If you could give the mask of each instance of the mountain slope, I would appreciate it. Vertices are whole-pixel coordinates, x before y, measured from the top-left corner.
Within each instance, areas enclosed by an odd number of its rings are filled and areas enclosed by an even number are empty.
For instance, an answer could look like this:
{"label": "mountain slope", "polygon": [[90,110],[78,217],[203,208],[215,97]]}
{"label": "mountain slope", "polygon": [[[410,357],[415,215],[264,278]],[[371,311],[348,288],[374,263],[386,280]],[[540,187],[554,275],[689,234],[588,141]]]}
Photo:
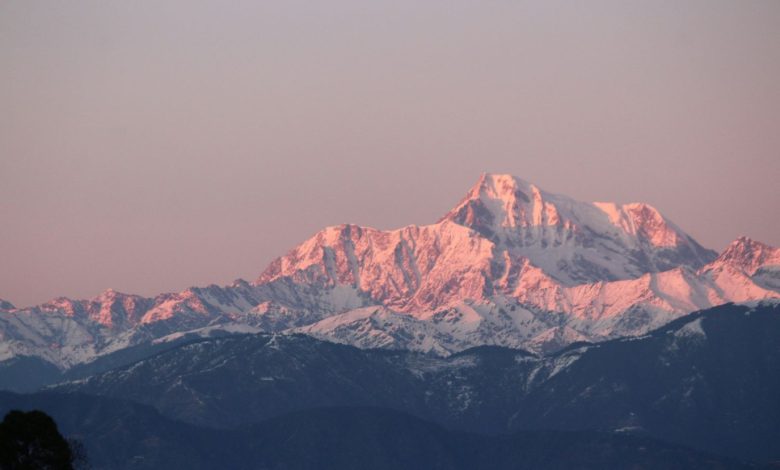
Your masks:
{"label": "mountain slope", "polygon": [[130,347],[175,339],[192,331],[208,336],[218,330],[233,332],[279,331],[287,328],[317,321],[326,316],[361,306],[365,303],[360,293],[353,289],[344,287],[320,289],[281,280],[260,286],[252,286],[244,281],[236,281],[232,285],[223,287],[214,285],[203,288],[193,287],[179,293],[162,294],[153,298],[144,298],[109,290],[92,299],[86,300],[56,299],[43,305],[27,308],[0,309],[0,364],[16,357],[38,357],[64,370]]}
{"label": "mountain slope", "polygon": [[[696,271],[683,267],[657,273],[648,273],[636,279],[584,284],[568,287],[558,284],[537,268],[528,265],[521,271],[517,288],[508,294],[494,295],[481,301],[469,300],[457,301],[439,309],[408,314],[390,309],[363,309],[336,315],[294,330],[327,340],[364,347],[391,347],[443,353],[450,353],[485,344],[550,352],[576,341],[597,341],[644,334],[690,312],[728,303],[780,298],[780,292],[773,283],[780,284],[780,267],[770,258],[756,266],[752,262],[745,266],[737,261],[726,262],[723,256]],[[727,250],[742,250],[747,239],[740,239],[731,244]]]}
{"label": "mountain slope", "polygon": [[780,403],[777,399],[780,381],[780,304],[774,303],[754,308],[725,305],[679,319],[641,339],[624,339],[563,353],[576,362],[529,395],[523,411],[514,416],[510,427],[516,429],[532,428],[541,424],[558,429],[629,429],[697,447],[764,460],[777,459],[780,454]]}
{"label": "mountain slope", "polygon": [[456,428],[492,432],[523,429],[618,430],[637,432],[736,457],[765,460],[780,458],[776,444],[780,439],[780,369],[780,304],[768,303],[752,307],[727,305],[686,316],[644,337],[615,340],[593,345],[580,345],[543,358],[522,351],[491,347],[476,348],[445,358],[402,351],[361,350],[299,336],[251,335],[203,341],[171,350],[129,366],[60,386],[58,390],[113,396],[152,405],[170,417],[194,423],[230,426],[249,424],[287,412],[322,406],[379,406],[400,410]]}
{"label": "mountain slope", "polygon": [[594,432],[521,432],[505,436],[491,436],[449,431],[437,425],[397,411],[373,408],[333,408],[308,410],[281,416],[252,426],[228,431],[197,427],[165,418],[150,408],[121,400],[72,394],[37,394],[23,396],[0,392],[0,415],[11,409],[41,409],[53,416],[63,434],[84,442],[91,467],[97,469],[150,469],[169,468],[214,469],[286,468],[309,469],[335,468],[342,469],[384,468],[429,469],[433,468],[464,469],[480,468],[501,469],[569,468],[594,469],[624,467],[638,468],[703,469],[748,469],[756,466],[644,437]]}

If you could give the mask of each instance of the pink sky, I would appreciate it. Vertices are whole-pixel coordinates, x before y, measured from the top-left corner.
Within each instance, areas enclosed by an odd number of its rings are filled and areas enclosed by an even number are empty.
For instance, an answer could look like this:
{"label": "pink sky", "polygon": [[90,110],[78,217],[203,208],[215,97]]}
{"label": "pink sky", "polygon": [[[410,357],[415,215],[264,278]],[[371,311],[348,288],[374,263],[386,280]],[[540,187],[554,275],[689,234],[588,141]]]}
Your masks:
{"label": "pink sky", "polygon": [[780,1],[594,2],[471,2],[461,1],[209,2],[29,1],[0,2],[0,296],[22,307],[58,296],[90,297],[109,287],[145,295],[258,275],[268,262],[324,226],[348,222],[384,228],[431,223],[456,204],[483,171],[512,173],[551,191],[586,200],[650,202],[706,246],[719,250],[740,234],[780,246],[780,47]]}

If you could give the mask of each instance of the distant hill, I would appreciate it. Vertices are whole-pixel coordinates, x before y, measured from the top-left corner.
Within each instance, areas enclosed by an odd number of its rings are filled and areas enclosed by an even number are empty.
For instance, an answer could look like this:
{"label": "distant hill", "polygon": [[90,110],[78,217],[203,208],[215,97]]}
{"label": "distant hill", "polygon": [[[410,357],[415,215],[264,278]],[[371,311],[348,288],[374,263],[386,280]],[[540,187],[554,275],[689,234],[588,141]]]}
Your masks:
{"label": "distant hill", "polygon": [[80,381],[58,386],[57,390],[118,397],[154,406],[166,416],[200,425],[228,427],[253,424],[285,413],[326,406],[375,406],[400,410],[452,428],[496,433],[527,429],[593,430],[646,435],[745,459],[767,461],[780,458],[780,369],[780,305],[768,304],[751,307],[728,305],[686,316],[641,338],[621,339],[593,345],[582,344],[547,357],[504,348],[481,347],[446,358],[403,351],[362,350],[299,336],[250,335],[203,341],[185,345],[133,364]]}
{"label": "distant hill", "polygon": [[40,393],[25,396],[0,391],[0,414],[11,408],[42,409],[54,417],[63,433],[84,442],[90,462],[95,469],[149,469],[172,468],[205,469],[289,469],[508,469],[591,469],[616,468],[653,469],[751,469],[757,466],[640,436],[592,432],[535,431],[493,436],[447,430],[438,425],[390,409],[349,407],[314,409],[283,415],[251,426],[233,430],[215,430],[182,423],[166,418],[148,407],[117,399],[71,394]]}

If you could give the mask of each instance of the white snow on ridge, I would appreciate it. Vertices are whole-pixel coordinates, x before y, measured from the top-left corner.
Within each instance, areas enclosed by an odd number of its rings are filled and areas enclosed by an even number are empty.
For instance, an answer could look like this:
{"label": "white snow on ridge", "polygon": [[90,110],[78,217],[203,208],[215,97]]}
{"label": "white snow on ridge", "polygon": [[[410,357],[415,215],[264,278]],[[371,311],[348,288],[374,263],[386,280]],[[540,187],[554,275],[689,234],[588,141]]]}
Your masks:
{"label": "white snow on ridge", "polygon": [[704,320],[700,317],[683,326],[675,332],[675,337],[698,337],[706,339],[706,334],[702,326],[702,320]]}
{"label": "white snow on ridge", "polygon": [[579,341],[594,341],[643,334],[689,312],[727,303],[780,299],[780,250],[741,236],[717,258],[648,204],[589,203],[550,193],[511,175],[485,174],[456,207],[435,224],[385,231],[354,225],[328,227],[275,260],[253,284],[239,280],[228,286],[210,286],[145,298],[109,290],[90,300],[56,299],[40,306],[18,309],[0,300],[0,361],[17,356],[37,356],[64,369],[137,344],[172,341],[187,335],[270,332],[305,333],[322,339],[365,347],[412,349],[444,355],[485,344],[545,352]]}

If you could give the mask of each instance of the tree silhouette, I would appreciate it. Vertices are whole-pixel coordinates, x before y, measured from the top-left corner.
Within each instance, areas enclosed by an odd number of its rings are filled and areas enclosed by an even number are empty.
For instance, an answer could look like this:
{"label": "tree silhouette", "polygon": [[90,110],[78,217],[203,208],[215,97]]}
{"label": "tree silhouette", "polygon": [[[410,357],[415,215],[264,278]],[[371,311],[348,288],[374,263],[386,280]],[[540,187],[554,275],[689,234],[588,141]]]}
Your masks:
{"label": "tree silhouette", "polygon": [[26,412],[12,410],[5,417],[0,426],[0,469],[5,470],[68,470],[85,465],[86,461],[83,450],[83,446],[77,444],[75,453],[70,444],[59,432],[53,419],[45,413],[37,410]]}

